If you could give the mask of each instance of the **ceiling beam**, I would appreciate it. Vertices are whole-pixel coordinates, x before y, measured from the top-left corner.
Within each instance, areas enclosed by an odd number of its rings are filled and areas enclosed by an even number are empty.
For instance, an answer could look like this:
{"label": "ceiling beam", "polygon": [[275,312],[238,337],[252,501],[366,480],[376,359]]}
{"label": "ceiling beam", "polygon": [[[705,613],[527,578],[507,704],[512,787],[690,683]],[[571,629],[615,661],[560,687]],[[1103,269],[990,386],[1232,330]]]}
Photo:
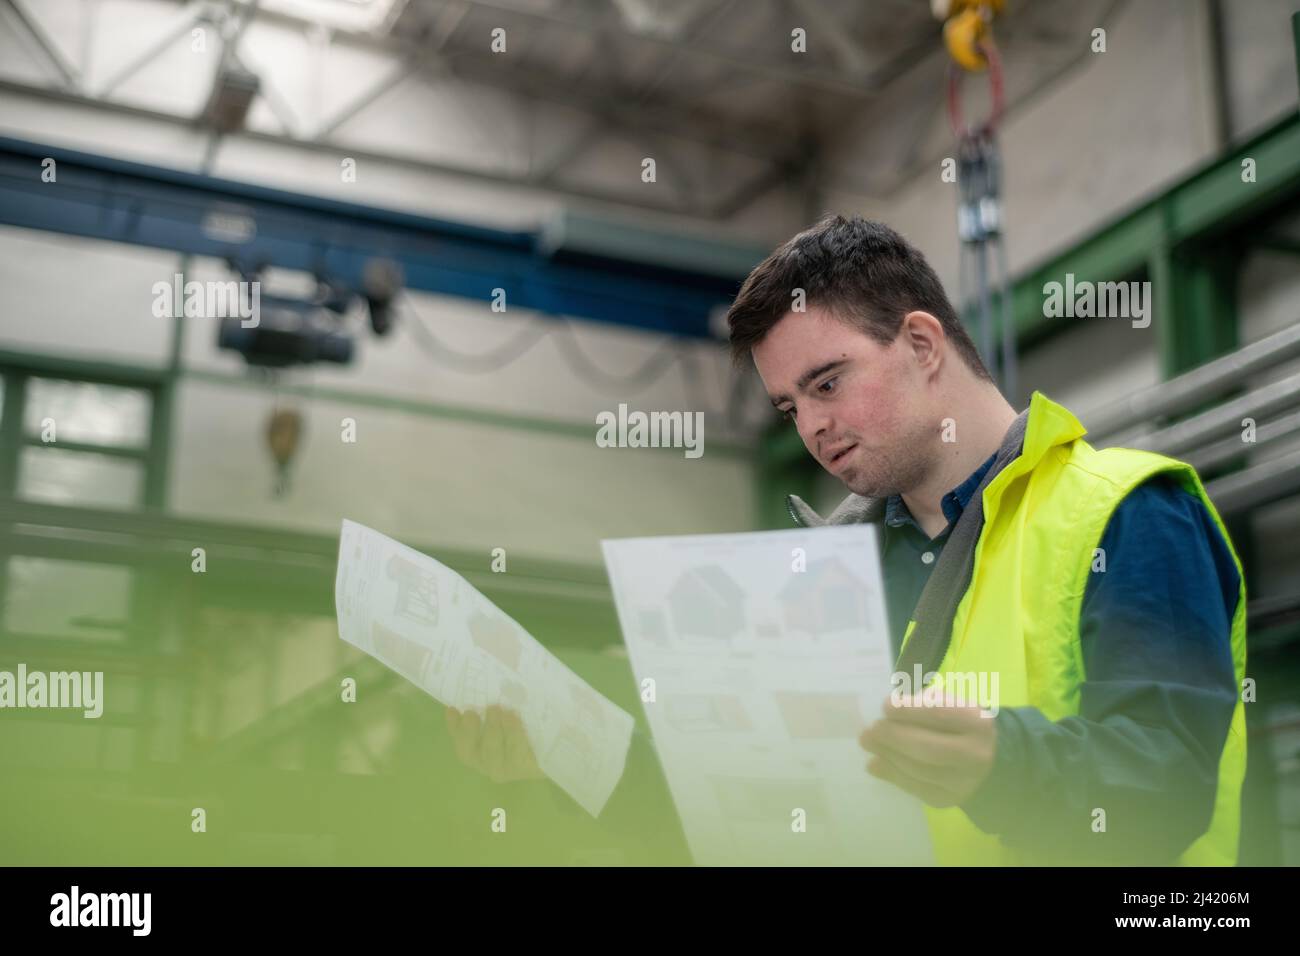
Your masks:
{"label": "ceiling beam", "polygon": [[[227,141],[249,140],[302,150],[315,154],[325,150],[354,159],[392,165],[434,175],[449,175],[485,183],[537,190],[526,169],[518,171],[496,170],[413,156],[379,152],[357,144],[297,138],[284,133],[243,130],[227,135]],[[72,105],[100,109],[112,113],[160,122],[192,130],[196,133],[203,132],[192,117],[108,100],[103,100],[54,87],[35,86],[0,77],[0,91],[32,96]],[[679,204],[649,201],[642,190],[632,189],[624,193],[556,182],[546,187],[546,191],[557,195],[658,212],[682,212]],[[712,207],[702,207],[694,212],[703,219],[713,216]],[[641,184],[638,176],[633,178],[637,186]]]}

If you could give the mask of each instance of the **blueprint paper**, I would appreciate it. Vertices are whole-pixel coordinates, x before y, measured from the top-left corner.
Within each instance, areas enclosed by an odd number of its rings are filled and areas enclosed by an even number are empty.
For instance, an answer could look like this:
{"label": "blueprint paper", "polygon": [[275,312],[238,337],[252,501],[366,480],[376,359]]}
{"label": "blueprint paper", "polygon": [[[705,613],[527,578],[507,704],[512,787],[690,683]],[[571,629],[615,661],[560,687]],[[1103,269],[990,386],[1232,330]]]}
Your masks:
{"label": "blueprint paper", "polygon": [[623,772],[634,719],[586,683],[462,577],[439,562],[356,522],[343,520],[335,592],[339,637],[369,654],[447,706],[481,712],[490,704],[502,705],[519,713],[540,768],[593,816],[599,814]]}
{"label": "blueprint paper", "polygon": [[[621,626],[656,747],[695,860],[702,865],[820,864],[919,865],[932,863],[932,850],[923,808],[917,799],[865,772],[868,755],[856,741],[862,728],[879,717],[891,689],[892,661],[874,527],[864,524],[758,533],[606,540],[602,544]],[[654,680],[654,702],[646,701],[648,679]],[[797,833],[801,810],[806,830]]]}

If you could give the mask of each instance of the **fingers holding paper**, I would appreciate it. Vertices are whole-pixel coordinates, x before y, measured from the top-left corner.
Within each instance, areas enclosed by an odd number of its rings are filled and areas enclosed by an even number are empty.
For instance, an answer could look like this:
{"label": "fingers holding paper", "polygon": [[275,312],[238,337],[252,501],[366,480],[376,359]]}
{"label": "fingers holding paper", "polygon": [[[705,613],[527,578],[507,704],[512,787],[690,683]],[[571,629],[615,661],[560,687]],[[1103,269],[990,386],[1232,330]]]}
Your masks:
{"label": "fingers holding paper", "polygon": [[446,722],[456,758],[464,765],[487,776],[492,782],[502,783],[541,778],[545,776],[537,762],[519,714],[515,711],[491,704],[482,715],[472,710],[460,711],[452,707],[446,707]]}
{"label": "fingers holding paper", "polygon": [[886,700],[883,717],[865,728],[859,737],[860,746],[873,756],[866,766],[869,773],[896,785],[934,807],[958,806],[976,792],[991,773],[996,747],[995,721],[984,715],[979,707],[923,705],[919,697]]}

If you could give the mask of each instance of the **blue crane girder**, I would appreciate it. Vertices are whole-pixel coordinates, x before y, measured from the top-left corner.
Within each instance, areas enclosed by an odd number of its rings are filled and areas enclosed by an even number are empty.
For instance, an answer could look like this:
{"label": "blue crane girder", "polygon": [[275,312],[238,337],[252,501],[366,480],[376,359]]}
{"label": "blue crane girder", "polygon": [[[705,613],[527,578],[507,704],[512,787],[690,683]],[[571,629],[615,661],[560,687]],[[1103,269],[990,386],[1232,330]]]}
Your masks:
{"label": "blue crane girder", "polygon": [[[491,229],[129,161],[0,136],[0,223],[200,255],[324,274],[359,289],[365,262],[381,255],[401,264],[407,289],[491,301],[494,289],[505,289],[507,305],[690,337],[708,337],[710,311],[731,301],[742,278],[667,268],[613,257],[545,253],[539,246],[539,232]],[[41,179],[46,159],[54,159],[54,182]]]}

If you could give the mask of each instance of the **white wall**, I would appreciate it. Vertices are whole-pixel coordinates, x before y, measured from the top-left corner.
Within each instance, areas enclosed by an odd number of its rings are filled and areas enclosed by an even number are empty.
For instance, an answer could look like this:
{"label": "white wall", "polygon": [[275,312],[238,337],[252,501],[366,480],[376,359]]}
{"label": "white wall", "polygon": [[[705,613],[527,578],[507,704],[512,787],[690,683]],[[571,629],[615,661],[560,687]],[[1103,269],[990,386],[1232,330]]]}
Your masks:
{"label": "white wall", "polygon": [[[183,375],[173,432],[169,508],[180,515],[334,532],[346,516],[418,541],[596,563],[601,537],[743,529],[752,526],[751,428],[730,429],[724,413],[729,372],[722,349],[704,342],[678,346],[699,368],[700,382],[688,380],[681,364],[644,390],[599,388],[578,377],[555,350],[556,322],[515,310],[493,315],[484,303],[411,293],[409,305],[448,346],[471,353],[488,351],[536,321],[554,329],[522,358],[496,373],[468,374],[435,362],[415,346],[408,311],[391,336],[379,340],[365,333],[361,316],[351,316],[360,351],[354,366],[290,372],[278,403],[301,410],[308,423],[287,496],[271,498],[274,469],[265,442],[266,419],[278,402],[270,384],[248,373],[240,357],[216,349],[216,320],[186,319]],[[163,367],[169,354],[173,323],[152,316],[153,284],[179,269],[177,256],[129,246],[8,228],[0,232],[0,279],[8,298],[0,323],[0,350]],[[596,412],[615,411],[621,401],[632,409],[704,411],[703,456],[687,460],[682,449],[597,448]],[[575,321],[577,345],[612,376],[627,375],[660,350],[662,336]],[[229,279],[220,263],[197,259],[186,273],[186,279]],[[306,290],[306,277],[279,272],[269,277],[267,291]],[[342,419],[356,420],[356,443],[342,441]]]}
{"label": "white wall", "polygon": [[[733,428],[725,411],[733,379],[722,347],[704,342],[680,342],[681,360],[655,383],[637,389],[588,382],[558,352],[559,323],[513,308],[502,316],[478,302],[412,292],[394,334],[380,341],[362,330],[353,366],[292,371],[285,382],[321,395],[281,397],[303,411],[309,423],[289,494],[271,500],[272,469],[263,431],[275,398],[265,383],[248,375],[241,358],[215,349],[215,321],[187,319],[168,505],[179,514],[334,531],[345,514],[418,541],[468,547],[503,546],[515,553],[596,563],[599,537],[749,528],[754,511],[749,453],[763,402]],[[515,174],[544,161],[583,129],[589,118],[563,107],[528,104],[428,72],[405,80],[333,133],[339,150],[235,135],[222,140],[208,171],[214,175],[355,202],[503,228],[534,229],[563,207],[663,229],[773,243],[792,230],[797,202],[778,189],[727,224],[429,171],[421,163],[471,164]],[[0,272],[10,305],[0,317],[0,349],[161,366],[169,359],[171,322],[151,317],[152,285],[178,270],[174,254],[20,230],[1,230]],[[202,52],[184,32],[111,94],[132,113],[0,89],[0,133],[185,170],[200,170],[208,136],[165,115],[191,116],[201,109],[220,48],[211,27]],[[262,18],[246,32],[240,54],[292,113],[292,134],[306,137],[393,67],[392,58],[337,35],[324,53],[306,31]],[[34,13],[68,59],[84,67],[83,88],[95,94],[181,11],[180,5],[159,0],[52,0]],[[623,402],[633,409],[704,412],[704,456],[687,460],[680,449],[599,449],[594,416]],[[682,183],[666,153],[655,185],[639,182],[644,144],[629,142],[582,153],[560,171],[562,181],[676,195]],[[663,348],[662,335],[574,320],[576,345],[611,377],[627,376]],[[474,375],[421,351],[410,324],[419,320],[456,351],[486,353],[539,321],[553,329],[523,357],[498,372]],[[9,16],[0,18],[0,77],[45,86],[55,79],[44,56]],[[713,150],[695,187],[711,192],[754,174],[753,160]],[[256,134],[282,135],[282,121],[259,99],[247,124]],[[265,291],[307,291],[307,276],[271,273]],[[340,164],[351,148],[396,158],[360,158],[355,182],[343,182]],[[195,260],[185,278],[229,280],[221,263]],[[339,419],[357,419],[359,440],[354,446],[339,441]],[[670,140],[663,144],[679,159],[693,147]]]}
{"label": "white wall", "polygon": [[1224,2],[1225,17],[1224,28],[1229,67],[1226,84],[1234,139],[1244,138],[1286,113],[1295,111],[1298,85],[1294,36],[1290,28],[1290,18],[1300,7],[1298,0],[1249,0],[1249,2]]}

